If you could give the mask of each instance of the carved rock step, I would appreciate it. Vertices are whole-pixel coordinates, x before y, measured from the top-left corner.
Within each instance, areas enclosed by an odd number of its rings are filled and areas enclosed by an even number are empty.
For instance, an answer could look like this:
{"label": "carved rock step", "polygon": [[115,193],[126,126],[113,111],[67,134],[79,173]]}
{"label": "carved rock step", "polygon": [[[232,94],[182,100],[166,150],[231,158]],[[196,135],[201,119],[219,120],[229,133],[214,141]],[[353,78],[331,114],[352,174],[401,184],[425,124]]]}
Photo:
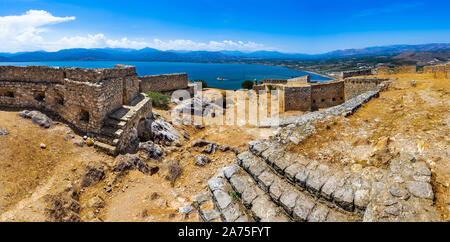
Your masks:
{"label": "carved rock step", "polygon": [[294,154],[284,152],[282,148],[275,143],[268,143],[260,141],[254,141],[249,143],[249,151],[262,160],[260,161],[249,161],[250,163],[255,162],[257,163],[262,161],[266,165],[271,167],[281,176],[285,178],[288,182],[296,185],[299,190],[305,190],[314,196],[330,202],[350,212],[360,212],[365,210],[369,202],[371,188],[374,174],[382,173],[379,169],[372,167],[374,169],[366,169],[366,175],[362,176],[361,171],[353,173],[348,169],[340,170],[336,170],[318,162],[304,159]]}
{"label": "carved rock step", "polygon": [[195,201],[194,206],[197,210],[200,216],[204,222],[223,222],[222,217],[221,219],[221,214],[216,207],[212,198],[210,191],[206,191],[202,193],[197,195]]}
{"label": "carved rock step", "polygon": [[237,165],[231,165],[233,166],[223,168],[224,175],[236,194],[239,196],[242,203],[250,212],[252,216],[256,221],[267,222],[284,222],[291,221],[291,218],[287,215],[283,209],[276,204],[272,202],[271,198],[266,194],[242,168]]}
{"label": "carved rock step", "polygon": [[97,141],[94,142],[94,147],[110,155],[117,155],[117,151],[115,146],[113,146]]}
{"label": "carved rock step", "polygon": [[123,131],[124,130],[115,128],[108,126],[103,126],[101,129],[102,134],[113,137],[118,138],[122,137]]}
{"label": "carved rock step", "polygon": [[222,221],[227,222],[249,222],[254,220],[248,214],[247,209],[240,203],[240,199],[236,193],[235,194],[231,186],[224,177],[220,176],[216,176],[208,181],[208,184],[211,195],[216,207],[220,214]]}
{"label": "carved rock step", "polygon": [[124,121],[117,120],[108,118],[109,119],[106,119],[104,123],[105,123],[106,126],[110,126],[115,128],[122,129],[126,126],[127,123]]}
{"label": "carved rock step", "polygon": [[97,135],[96,138],[96,140],[109,145],[113,146],[117,146],[117,145],[119,141],[119,139],[117,139],[117,138],[105,135]]}
{"label": "carved rock step", "polygon": [[332,204],[318,199],[307,192],[301,192],[298,188],[279,176],[275,174],[274,170],[263,161],[249,152],[244,152],[238,155],[238,164],[249,173],[237,172],[230,177],[230,182],[239,192],[245,189],[249,185],[245,185],[245,179],[243,177],[251,175],[261,189],[272,198],[273,202],[280,206],[296,221],[322,222],[325,221],[358,221],[362,219],[360,215],[351,213],[346,213]]}
{"label": "carved rock step", "polygon": [[123,105],[122,107],[115,111],[110,114],[109,113],[109,118],[119,121],[124,121],[126,122],[131,119],[137,114],[139,110],[149,102],[152,100],[150,98],[146,96],[146,94],[141,93],[136,97],[127,105]]}

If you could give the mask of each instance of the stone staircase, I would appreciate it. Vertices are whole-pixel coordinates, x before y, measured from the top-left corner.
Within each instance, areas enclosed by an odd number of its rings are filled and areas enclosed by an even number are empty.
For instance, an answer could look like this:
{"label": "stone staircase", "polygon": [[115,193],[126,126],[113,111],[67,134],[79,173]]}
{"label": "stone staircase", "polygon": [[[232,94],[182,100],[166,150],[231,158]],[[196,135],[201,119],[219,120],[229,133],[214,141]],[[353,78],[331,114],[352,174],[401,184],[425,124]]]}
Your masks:
{"label": "stone staircase", "polygon": [[334,167],[317,161],[307,160],[295,154],[286,152],[283,146],[275,141],[251,141],[249,145],[249,150],[241,153],[237,156],[237,164],[223,168],[222,172],[208,181],[209,190],[197,199],[198,210],[204,221],[264,221],[339,222],[376,221],[439,221],[439,216],[433,204],[434,195],[430,185],[431,173],[425,163],[402,157],[392,160],[389,169],[356,165],[344,168]]}
{"label": "stone staircase", "polygon": [[104,121],[104,125],[102,126],[100,134],[96,134],[96,141],[94,142],[94,146],[99,149],[111,155],[117,155],[120,151],[118,150],[118,146],[122,140],[127,128],[129,127],[131,122],[135,121],[136,116],[140,114],[146,106],[150,104],[152,100],[143,93],[136,96],[128,105],[124,105],[120,108],[109,114],[108,116]]}

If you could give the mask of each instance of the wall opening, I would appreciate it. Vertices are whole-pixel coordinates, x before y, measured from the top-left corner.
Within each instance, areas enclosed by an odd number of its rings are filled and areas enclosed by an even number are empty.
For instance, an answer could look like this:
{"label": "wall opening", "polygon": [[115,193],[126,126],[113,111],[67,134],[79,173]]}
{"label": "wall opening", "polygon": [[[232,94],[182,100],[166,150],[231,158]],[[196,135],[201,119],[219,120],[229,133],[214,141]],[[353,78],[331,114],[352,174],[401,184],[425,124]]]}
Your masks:
{"label": "wall opening", "polygon": [[14,98],[14,92],[11,90],[4,90],[0,89],[0,96],[8,97],[10,98]]}
{"label": "wall opening", "polygon": [[57,92],[55,99],[56,103],[60,105],[64,105],[64,99],[63,95],[62,95],[58,93]]}
{"label": "wall opening", "polygon": [[43,91],[38,91],[37,93],[36,91],[34,97],[36,101],[41,102],[45,102],[45,92]]}
{"label": "wall opening", "polygon": [[321,99],[321,102],[325,102],[325,99]]}
{"label": "wall opening", "polygon": [[82,121],[88,123],[89,121],[90,115],[88,111],[84,109],[81,109],[80,112],[80,121]]}
{"label": "wall opening", "polygon": [[332,98],[332,101],[335,102],[336,100],[336,98]]}

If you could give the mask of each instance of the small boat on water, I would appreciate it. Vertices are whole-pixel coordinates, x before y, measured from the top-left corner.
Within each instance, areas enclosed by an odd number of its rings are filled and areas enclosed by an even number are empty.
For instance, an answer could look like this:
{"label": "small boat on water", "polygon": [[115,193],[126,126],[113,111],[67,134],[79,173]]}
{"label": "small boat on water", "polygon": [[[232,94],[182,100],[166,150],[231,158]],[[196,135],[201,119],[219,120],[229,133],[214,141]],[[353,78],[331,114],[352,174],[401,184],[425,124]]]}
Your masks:
{"label": "small boat on water", "polygon": [[221,77],[217,77],[217,80],[219,81],[228,80]]}

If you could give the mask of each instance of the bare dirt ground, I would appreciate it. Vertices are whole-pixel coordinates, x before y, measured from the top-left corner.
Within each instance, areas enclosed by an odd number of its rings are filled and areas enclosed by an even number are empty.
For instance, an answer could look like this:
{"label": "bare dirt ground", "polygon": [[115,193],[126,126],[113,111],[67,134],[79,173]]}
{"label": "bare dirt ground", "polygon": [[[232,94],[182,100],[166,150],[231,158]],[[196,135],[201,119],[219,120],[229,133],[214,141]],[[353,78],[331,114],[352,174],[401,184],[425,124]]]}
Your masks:
{"label": "bare dirt ground", "polygon": [[310,158],[327,160],[339,165],[344,166],[355,163],[359,163],[365,166],[386,166],[391,158],[400,152],[413,153],[417,160],[424,160],[432,170],[434,191],[436,195],[436,205],[442,216],[442,221],[448,221],[450,217],[450,165],[449,161],[450,154],[449,143],[450,131],[448,126],[450,115],[450,81],[446,79],[435,79],[430,75],[423,74],[411,75],[406,74],[393,76],[398,79],[390,90],[381,93],[379,98],[371,100],[353,115],[347,118],[340,117],[317,125],[317,133],[298,146],[291,146],[290,148]]}

